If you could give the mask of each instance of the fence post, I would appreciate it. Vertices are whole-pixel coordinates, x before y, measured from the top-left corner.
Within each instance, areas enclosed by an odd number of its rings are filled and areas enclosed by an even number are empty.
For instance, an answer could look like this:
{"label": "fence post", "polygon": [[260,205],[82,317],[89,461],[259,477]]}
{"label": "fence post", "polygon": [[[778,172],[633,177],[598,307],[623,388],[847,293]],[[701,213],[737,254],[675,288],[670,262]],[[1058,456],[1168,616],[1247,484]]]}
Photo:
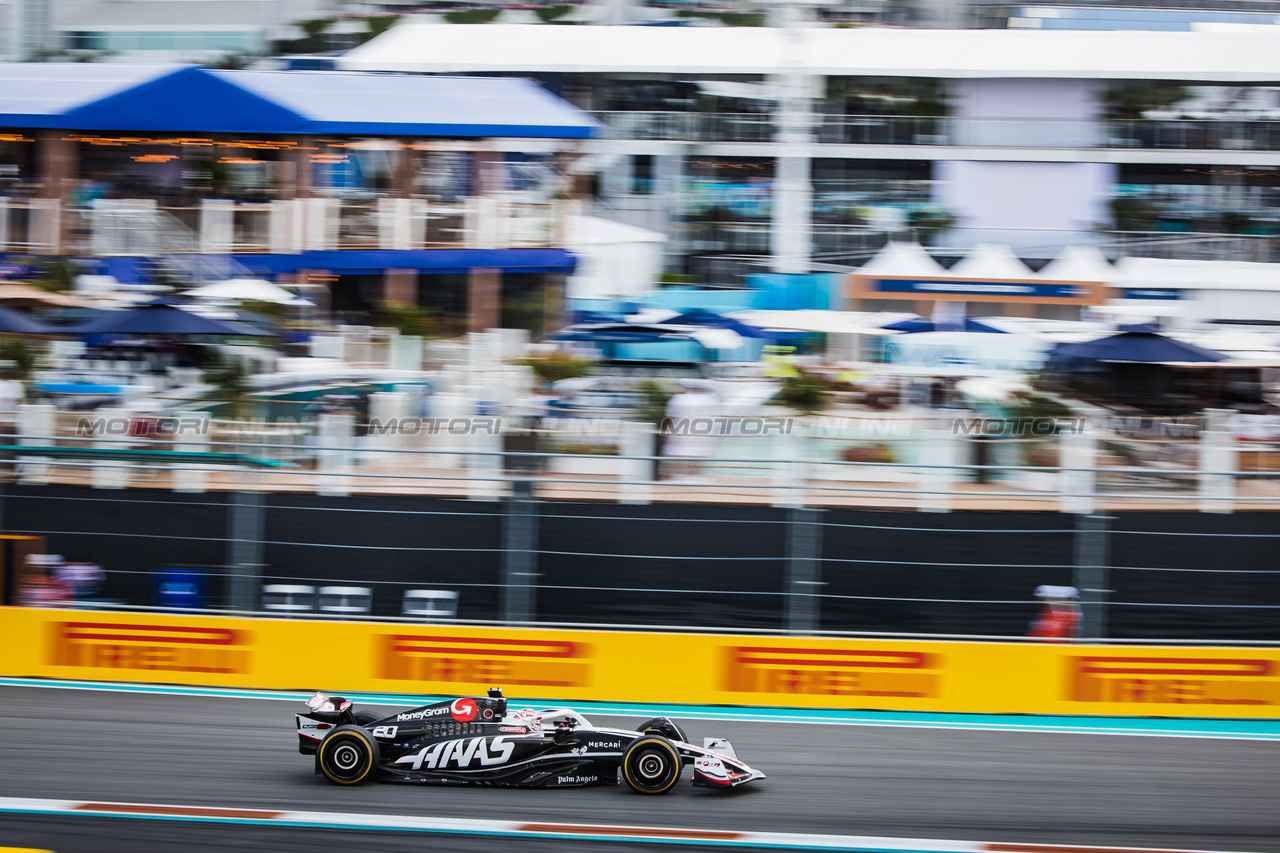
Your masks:
{"label": "fence post", "polygon": [[956,470],[952,466],[958,464],[957,442],[949,430],[933,429],[925,432],[919,455],[920,464],[942,467],[925,467],[917,469],[918,484],[922,491],[919,500],[919,510],[929,512],[951,512],[952,493],[955,488]]}
{"label": "fence post", "polygon": [[820,578],[821,540],[821,510],[793,507],[787,511],[787,586],[786,629],[793,634],[812,634],[818,628],[818,587],[822,585]]}
{"label": "fence post", "polygon": [[1109,541],[1108,516],[1091,513],[1076,514],[1075,559],[1075,584],[1080,593],[1081,613],[1080,638],[1092,640],[1102,640],[1107,634],[1106,608],[1109,594],[1109,570],[1108,563]]}
{"label": "fence post", "polygon": [[532,480],[523,479],[512,481],[512,496],[505,504],[503,531],[503,552],[501,602],[501,619],[507,623],[529,623],[533,621],[535,605],[536,578],[537,520]]}
{"label": "fence post", "polygon": [[620,503],[646,505],[650,503],[652,489],[651,485],[653,466],[650,458],[654,453],[654,433],[651,424],[628,421],[624,421],[621,425],[622,433],[620,450],[622,458],[620,472],[623,483],[618,486],[618,498]]}
{"label": "fence post", "polygon": [[228,535],[227,562],[229,570],[227,593],[227,602],[234,611],[250,612],[257,609],[257,593],[261,583],[261,575],[263,564],[263,543],[265,524],[264,492],[234,491],[231,495],[228,517]]}
{"label": "fence post", "polygon": [[[43,404],[19,404],[17,408],[17,437],[16,444],[31,446],[50,446],[55,445],[56,411],[54,406]],[[15,460],[16,470],[15,481],[28,484],[47,484],[49,479],[51,457],[19,455]]]}
{"label": "fence post", "polygon": [[[97,459],[91,462],[91,481],[93,489],[122,489],[127,486],[133,473],[127,461]],[[129,445],[118,441],[122,437],[127,437],[129,430],[125,429],[125,436],[94,441],[92,446],[96,449],[113,450],[127,449]],[[129,421],[128,416],[120,416],[120,420]],[[114,435],[108,431],[107,436]]]}
{"label": "fence post", "polygon": [[1060,511],[1081,514],[1089,514],[1095,511],[1096,498],[1097,442],[1096,436],[1084,429],[1062,435],[1060,442]]}
{"label": "fence post", "polygon": [[[806,480],[806,463],[803,457],[802,426],[795,424],[790,427],[792,432],[778,437],[772,444],[773,451],[771,480],[773,485],[771,502],[774,507],[803,507],[805,503],[805,491],[802,487]],[[788,424],[794,424],[793,420]]]}
{"label": "fence post", "polygon": [[[406,448],[408,444],[405,423],[409,417],[411,400],[409,394],[402,392],[379,392],[368,395],[369,425],[367,444],[372,448],[383,450],[397,450]],[[399,467],[404,460],[401,454],[393,453],[374,453],[369,455],[381,464]]]}
{"label": "fence post", "polygon": [[422,336],[398,335],[391,339],[388,356],[388,368],[395,370],[421,371],[423,367],[424,344]]}
{"label": "fence post", "polygon": [[[176,422],[179,434],[191,436],[180,441],[175,437],[173,445],[175,451],[199,453],[208,452],[211,435],[211,416],[209,412],[201,411],[182,415]],[[206,469],[197,464],[179,463],[172,468],[172,490],[176,492],[202,493],[206,490],[207,474]]]}
{"label": "fence post", "polygon": [[317,437],[318,441],[317,456],[318,494],[343,497],[349,493],[350,485],[346,472],[352,463],[352,447],[354,443],[354,422],[352,416],[321,414],[318,419]]}
{"label": "fence post", "polygon": [[505,456],[495,455],[502,452],[501,419],[495,416],[472,419],[472,433],[468,438],[472,450],[476,452],[467,456],[467,498],[474,500],[496,500],[502,497],[503,484],[502,479]]}
{"label": "fence post", "polygon": [[[434,394],[429,398],[431,414],[434,420],[429,449],[437,451],[429,457],[429,467],[452,469],[466,466],[466,457],[457,452],[464,449],[467,442],[466,436],[451,431],[450,427],[455,420],[468,419],[475,412],[474,402],[465,395],[454,390]],[[460,420],[460,426],[466,423]]]}
{"label": "fence post", "polygon": [[1200,436],[1199,455],[1199,510],[1206,513],[1232,513],[1237,459],[1234,434],[1229,430],[1227,419],[1232,413],[1224,410],[1208,410],[1206,426]]}

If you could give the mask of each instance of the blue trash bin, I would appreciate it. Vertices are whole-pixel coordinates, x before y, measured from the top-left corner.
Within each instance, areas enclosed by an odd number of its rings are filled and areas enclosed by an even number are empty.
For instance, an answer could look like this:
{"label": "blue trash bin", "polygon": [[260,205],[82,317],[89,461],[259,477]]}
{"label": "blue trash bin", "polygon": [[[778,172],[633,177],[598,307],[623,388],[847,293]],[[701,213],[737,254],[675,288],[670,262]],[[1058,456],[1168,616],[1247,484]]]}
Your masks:
{"label": "blue trash bin", "polygon": [[203,571],[195,568],[165,568],[156,573],[155,592],[155,606],[163,608],[192,609],[205,609],[207,578]]}

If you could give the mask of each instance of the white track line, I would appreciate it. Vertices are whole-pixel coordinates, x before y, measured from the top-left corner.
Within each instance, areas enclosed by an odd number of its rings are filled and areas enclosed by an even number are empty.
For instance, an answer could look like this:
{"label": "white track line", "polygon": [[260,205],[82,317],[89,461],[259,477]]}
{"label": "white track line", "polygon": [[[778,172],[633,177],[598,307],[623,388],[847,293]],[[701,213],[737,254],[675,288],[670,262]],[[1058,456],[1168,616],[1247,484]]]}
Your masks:
{"label": "white track line", "polygon": [[679,844],[705,846],[898,853],[1209,853],[1200,851],[1062,845],[1018,844],[909,838],[701,829],[670,827],[575,824],[433,817],[412,815],[362,814],[219,807],[20,798],[0,798],[0,812],[241,824],[290,826],[298,828],[338,828],[377,831],[404,831],[552,839]]}
{"label": "white track line", "polygon": [[[1192,739],[1280,741],[1280,721],[1272,719],[1123,718],[1038,716],[969,714],[958,712],[882,712],[888,716],[861,716],[855,712],[815,709],[758,708],[603,702],[596,700],[576,705],[587,714],[609,716],[668,716],[682,719],[889,728],[918,728],[959,731],[993,731],[1017,733],[1107,735],[1134,737],[1166,737]],[[0,678],[0,686],[200,697],[299,702],[312,693],[244,689],[20,678]],[[446,697],[342,692],[347,699],[375,705],[415,705]],[[565,700],[510,699],[514,702],[540,707],[559,707]],[[1162,722],[1179,722],[1179,728],[1166,728]]]}

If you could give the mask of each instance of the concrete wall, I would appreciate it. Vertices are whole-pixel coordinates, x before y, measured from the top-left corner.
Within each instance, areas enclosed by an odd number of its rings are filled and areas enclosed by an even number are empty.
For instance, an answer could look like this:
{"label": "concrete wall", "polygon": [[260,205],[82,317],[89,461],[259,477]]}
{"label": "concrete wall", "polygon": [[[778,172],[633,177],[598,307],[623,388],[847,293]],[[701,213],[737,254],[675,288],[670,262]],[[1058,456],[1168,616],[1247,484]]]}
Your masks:
{"label": "concrete wall", "polygon": [[1045,79],[998,78],[994,79],[959,79],[951,83],[953,115],[959,118],[1052,119],[1094,120],[1100,113],[1100,99],[1104,85],[1103,81],[1078,79]]}
{"label": "concrete wall", "polygon": [[1280,292],[1271,292],[1251,290],[1189,290],[1185,295],[1192,298],[1180,300],[1178,304],[1183,306],[1185,320],[1190,322],[1215,319],[1259,319],[1280,321]]}
{"label": "concrete wall", "polygon": [[[939,182],[935,197],[936,202],[958,217],[960,227],[1010,230],[1045,229],[1088,232],[1097,223],[1109,220],[1107,204],[1117,177],[1117,167],[1110,164],[961,161],[939,161],[934,170]],[[992,235],[984,242],[1036,242],[1032,235],[1020,240],[1011,240],[1009,235]]]}

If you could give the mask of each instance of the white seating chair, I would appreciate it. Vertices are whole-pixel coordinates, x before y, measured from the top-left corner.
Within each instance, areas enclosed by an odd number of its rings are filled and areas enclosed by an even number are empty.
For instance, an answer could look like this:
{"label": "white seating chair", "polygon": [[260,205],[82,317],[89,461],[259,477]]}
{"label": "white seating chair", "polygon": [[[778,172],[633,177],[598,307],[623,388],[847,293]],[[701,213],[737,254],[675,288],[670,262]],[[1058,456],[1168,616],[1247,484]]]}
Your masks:
{"label": "white seating chair", "polygon": [[321,613],[350,615],[366,615],[370,613],[372,601],[372,589],[365,587],[337,586],[326,586],[319,589],[318,608]]}
{"label": "white seating chair", "polygon": [[262,607],[264,611],[284,613],[314,612],[316,604],[316,590],[314,586],[290,584],[267,584],[262,587]]}
{"label": "white seating chair", "polygon": [[458,592],[448,590],[411,589],[405,591],[401,616],[429,620],[451,620],[457,617]]}

